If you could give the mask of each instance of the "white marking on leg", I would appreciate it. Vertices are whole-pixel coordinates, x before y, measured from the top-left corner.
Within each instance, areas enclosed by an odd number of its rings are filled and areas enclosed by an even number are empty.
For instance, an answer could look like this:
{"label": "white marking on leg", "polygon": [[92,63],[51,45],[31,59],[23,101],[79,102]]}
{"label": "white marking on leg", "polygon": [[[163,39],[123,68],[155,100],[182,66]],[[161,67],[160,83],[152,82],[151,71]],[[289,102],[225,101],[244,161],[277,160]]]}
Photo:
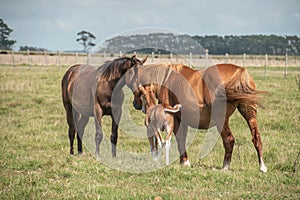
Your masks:
{"label": "white marking on leg", "polygon": [[262,158],[261,156],[260,159],[260,171],[264,173],[268,172],[267,171],[267,167],[266,167]]}
{"label": "white marking on leg", "polygon": [[225,160],[222,168],[222,170],[229,170],[230,164],[230,162],[226,161]]}
{"label": "white marking on leg", "polygon": [[187,161],[184,161],[183,166],[191,167],[190,161],[189,160],[185,160]]}

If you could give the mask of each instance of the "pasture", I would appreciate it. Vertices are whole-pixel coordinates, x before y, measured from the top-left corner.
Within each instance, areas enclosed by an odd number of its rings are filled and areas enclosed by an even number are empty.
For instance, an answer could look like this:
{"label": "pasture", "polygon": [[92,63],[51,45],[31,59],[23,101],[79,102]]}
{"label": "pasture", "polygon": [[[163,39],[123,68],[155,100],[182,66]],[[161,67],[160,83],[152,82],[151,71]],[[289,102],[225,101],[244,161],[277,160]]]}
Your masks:
{"label": "pasture", "polygon": [[[158,196],[164,199],[300,199],[300,166],[299,162],[300,140],[300,93],[296,84],[295,78],[300,69],[295,66],[285,80],[282,74],[268,75],[266,79],[262,74],[258,74],[256,68],[249,68],[249,72],[254,78],[259,89],[268,91],[272,94],[266,97],[264,103],[266,108],[258,110],[258,122],[263,144],[264,159],[269,171],[265,174],[259,172],[256,152],[251,141],[251,135],[246,123],[240,114],[236,112],[230,121],[232,131],[236,139],[230,171],[221,171],[224,152],[221,139],[210,153],[200,160],[200,145],[204,138],[204,131],[198,132],[188,150],[192,168],[181,167],[178,160],[167,167],[151,172],[139,173],[122,172],[108,167],[98,162],[85,147],[83,155],[69,155],[69,143],[64,109],[61,100],[61,79],[68,67],[37,67],[19,66],[14,68],[9,66],[0,66],[0,121],[1,125],[0,140],[0,199],[153,199]],[[120,131],[117,150],[122,147],[135,152],[145,152],[149,151],[148,139],[136,139]],[[104,117],[103,124],[104,136],[110,136],[110,120]],[[131,109],[132,115],[143,124],[143,113]],[[172,144],[176,143],[173,137]]]}

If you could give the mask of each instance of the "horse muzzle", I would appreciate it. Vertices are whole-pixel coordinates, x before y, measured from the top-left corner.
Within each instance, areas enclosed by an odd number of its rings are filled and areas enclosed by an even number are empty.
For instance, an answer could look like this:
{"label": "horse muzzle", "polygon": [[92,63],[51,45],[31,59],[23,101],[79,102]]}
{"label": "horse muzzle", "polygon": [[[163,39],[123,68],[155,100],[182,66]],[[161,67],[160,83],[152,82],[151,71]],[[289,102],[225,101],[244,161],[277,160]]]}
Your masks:
{"label": "horse muzzle", "polygon": [[133,101],[133,105],[136,110],[141,110],[143,106],[139,104],[135,101]]}

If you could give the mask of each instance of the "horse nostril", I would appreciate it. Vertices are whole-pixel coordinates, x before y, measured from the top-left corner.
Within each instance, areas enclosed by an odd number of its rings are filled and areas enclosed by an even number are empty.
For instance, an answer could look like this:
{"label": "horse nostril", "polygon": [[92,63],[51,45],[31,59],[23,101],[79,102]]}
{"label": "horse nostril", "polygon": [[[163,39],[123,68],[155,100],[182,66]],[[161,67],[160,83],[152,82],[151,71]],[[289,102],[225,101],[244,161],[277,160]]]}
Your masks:
{"label": "horse nostril", "polygon": [[135,102],[137,101],[133,101],[133,105],[136,110],[141,110],[142,108],[142,106],[137,103]]}

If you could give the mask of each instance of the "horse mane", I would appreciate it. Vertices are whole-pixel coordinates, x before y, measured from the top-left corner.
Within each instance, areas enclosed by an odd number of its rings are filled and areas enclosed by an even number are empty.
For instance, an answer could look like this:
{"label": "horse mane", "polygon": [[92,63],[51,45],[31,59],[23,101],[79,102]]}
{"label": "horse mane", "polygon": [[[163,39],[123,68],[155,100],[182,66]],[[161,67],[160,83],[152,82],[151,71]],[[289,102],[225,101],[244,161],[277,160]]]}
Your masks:
{"label": "horse mane", "polygon": [[106,80],[108,81],[120,78],[122,75],[122,66],[132,58],[125,57],[121,57],[123,58],[119,58],[112,61],[108,61],[106,62],[97,69],[97,78],[102,80]]}
{"label": "horse mane", "polygon": [[169,64],[169,67],[177,72],[181,72],[185,67],[188,67],[182,64]]}

